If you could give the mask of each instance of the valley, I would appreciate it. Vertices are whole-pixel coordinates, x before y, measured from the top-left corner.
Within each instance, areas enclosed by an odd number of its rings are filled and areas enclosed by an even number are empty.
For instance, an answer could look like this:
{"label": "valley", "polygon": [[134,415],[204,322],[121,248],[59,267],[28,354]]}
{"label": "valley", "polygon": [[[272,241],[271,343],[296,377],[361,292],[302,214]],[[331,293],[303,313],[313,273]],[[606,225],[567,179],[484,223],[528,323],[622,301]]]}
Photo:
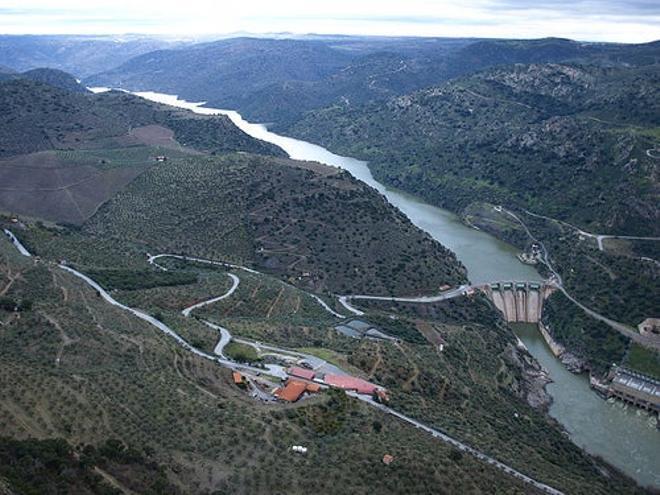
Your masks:
{"label": "valley", "polygon": [[[520,262],[515,255],[515,251],[505,244],[498,245],[493,238],[463,225],[449,213],[425,204],[416,198],[385,186],[374,179],[365,162],[332,154],[321,147],[269,132],[265,126],[252,124],[244,120],[236,113],[192,104],[172,96],[153,93],[143,93],[147,98],[188,108],[207,114],[222,113],[229,115],[233,122],[254,137],[277,144],[292,157],[305,160],[317,160],[346,170],[385,195],[389,202],[406,214],[411,221],[446,246],[454,247],[470,239],[471,250],[455,248],[458,257],[468,268],[468,277],[487,284],[501,280],[536,281],[544,280],[535,269]],[[636,430],[635,445],[639,453],[636,457],[636,463],[648,463],[646,472],[653,473],[656,469],[652,454],[656,442],[654,437],[647,437],[648,431],[654,429],[653,420],[645,415],[638,416],[633,409],[622,413],[618,406],[598,398],[574,402],[575,390],[585,391],[582,378],[555,369],[555,374],[562,377],[563,387],[554,387],[554,401],[550,409],[567,428],[577,436],[578,441],[591,452],[603,456],[632,473],[632,467],[627,454],[622,454],[618,445],[629,441],[630,429]],[[399,298],[399,302],[433,303],[461,295],[468,286],[464,286],[436,298],[427,295],[409,299]],[[361,310],[349,304],[351,297],[396,302],[397,298],[357,296],[346,296],[339,299],[346,310],[360,316],[364,314]],[[535,355],[544,361],[548,359],[547,348],[537,345],[534,337],[527,333],[524,340],[534,344]],[[609,424],[613,420],[622,422],[628,426],[621,426],[614,435]],[[598,416],[599,421],[590,423],[588,428],[581,418]],[[654,475],[642,477],[646,482],[657,483]],[[434,213],[430,222],[429,209]]]}
{"label": "valley", "polygon": [[464,493],[651,494],[660,486],[657,450],[660,349],[657,338],[658,250],[658,43],[630,44],[578,42],[556,38],[521,40],[310,35],[230,38],[198,43],[189,38],[128,36],[121,40],[108,37],[0,37],[0,229],[0,492],[9,495],[28,493],[135,494]]}

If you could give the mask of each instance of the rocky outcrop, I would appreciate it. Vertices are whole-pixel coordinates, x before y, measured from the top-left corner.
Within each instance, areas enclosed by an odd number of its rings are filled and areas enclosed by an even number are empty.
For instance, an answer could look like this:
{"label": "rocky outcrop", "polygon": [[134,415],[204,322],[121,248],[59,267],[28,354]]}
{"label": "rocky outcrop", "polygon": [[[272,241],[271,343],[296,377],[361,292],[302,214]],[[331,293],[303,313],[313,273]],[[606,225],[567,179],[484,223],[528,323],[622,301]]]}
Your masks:
{"label": "rocky outcrop", "polygon": [[562,363],[570,371],[574,373],[580,373],[586,370],[587,368],[585,361],[567,350],[564,346],[556,341],[549,332],[542,322],[539,322],[539,329],[551,351]]}
{"label": "rocky outcrop", "polygon": [[505,351],[504,358],[521,371],[521,380],[513,385],[514,392],[520,397],[524,398],[532,408],[546,410],[552,402],[552,398],[548,393],[545,388],[547,384],[552,382],[547,371],[529,353],[520,341],[517,347],[511,346]]}

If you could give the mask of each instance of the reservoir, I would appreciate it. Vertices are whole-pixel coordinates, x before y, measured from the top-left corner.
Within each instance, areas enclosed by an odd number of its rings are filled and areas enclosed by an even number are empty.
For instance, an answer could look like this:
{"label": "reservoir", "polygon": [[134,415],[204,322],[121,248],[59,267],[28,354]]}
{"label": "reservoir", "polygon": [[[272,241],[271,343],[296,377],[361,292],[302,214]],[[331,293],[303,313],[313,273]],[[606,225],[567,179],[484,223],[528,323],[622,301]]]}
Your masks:
{"label": "reservoir", "polygon": [[[553,381],[547,388],[554,400],[549,412],[562,424],[575,443],[589,452],[603,458],[637,480],[640,484],[660,487],[660,433],[655,426],[655,419],[645,412],[618,402],[603,400],[590,390],[587,376],[571,374],[554,356],[535,326],[521,326],[515,330],[531,353],[548,371]],[[201,103],[193,103],[179,100],[176,96],[150,92],[136,93],[149,100],[189,109],[201,114],[223,114],[228,116],[238,127],[251,136],[278,145],[294,159],[317,161],[344,169],[380,192],[391,203],[408,216],[411,221],[454,252],[468,270],[468,277],[472,283],[519,280],[536,281],[543,280],[533,267],[521,263],[516,257],[517,249],[487,234],[464,225],[455,214],[428,204],[408,194],[388,188],[374,179],[366,162],[333,154],[323,147],[270,132],[265,125],[246,122],[237,112],[203,107]]]}

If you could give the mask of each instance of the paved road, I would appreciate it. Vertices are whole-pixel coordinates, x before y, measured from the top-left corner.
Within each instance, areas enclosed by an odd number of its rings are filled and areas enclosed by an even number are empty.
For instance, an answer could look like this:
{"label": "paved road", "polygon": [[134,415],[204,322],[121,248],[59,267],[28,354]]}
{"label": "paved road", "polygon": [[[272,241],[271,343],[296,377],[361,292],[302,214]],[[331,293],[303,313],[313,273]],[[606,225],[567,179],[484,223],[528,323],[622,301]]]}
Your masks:
{"label": "paved road", "polygon": [[66,265],[60,264],[58,267],[68,272],[81,279],[94,289],[107,302],[113,305],[129,312],[155,327],[176,341],[183,348],[203,358],[214,361],[224,366],[233,370],[244,371],[255,373],[260,373],[265,370],[253,367],[239,364],[225,358],[211,355],[196,348],[190,344],[174,330],[159,320],[137,309],[132,308],[117,301],[104,290],[99,284],[89,277]]}
{"label": "paved road", "polygon": [[339,313],[335,311],[327,305],[328,304],[324,301],[318,296],[314,294],[308,293],[308,295],[315,299],[325,310],[334,316],[341,319],[346,318],[346,316]]}
{"label": "paved road", "polygon": [[[660,237],[638,236],[634,236],[610,234],[596,234],[585,231],[574,225],[567,222],[531,212],[531,211],[524,209],[522,211],[531,216],[543,219],[568,226],[578,232],[580,235],[596,239],[599,251],[604,251],[603,240],[606,239],[620,239],[637,240],[660,241]],[[507,209],[507,213],[512,214]],[[520,221],[518,217],[516,218]]]}
{"label": "paved road", "polygon": [[[58,267],[81,279],[91,287],[107,302],[128,312],[150,324],[172,338],[183,348],[205,359],[211,360],[233,370],[252,373],[257,376],[265,370],[236,363],[223,357],[214,356],[206,353],[192,346],[175,331],[159,320],[141,311],[122,304],[110,296],[99,284],[89,277],[66,265],[60,263]],[[348,392],[348,394],[388,414],[392,415],[409,423],[439,439],[454,446],[460,450],[466,452],[506,473],[551,495],[563,495],[563,493],[529,477],[485,454],[451,437],[416,420],[374,401],[371,397]],[[259,343],[250,344],[281,352],[298,354],[307,358],[318,358],[294,351],[288,351],[273,346],[269,346]],[[12,234],[12,241],[21,254],[25,256],[32,256]],[[205,322],[218,330],[228,339],[232,339],[227,329]],[[422,298],[427,301],[440,297],[440,301],[446,298],[444,293],[440,295]],[[254,385],[257,399],[263,393]],[[390,300],[410,300],[411,298],[386,298]],[[366,298],[377,297],[379,296],[362,296]],[[418,303],[420,298],[412,298]],[[158,257],[150,257],[151,261]]]}
{"label": "paved road", "polygon": [[227,359],[223,352],[226,346],[232,339],[231,333],[225,328],[207,321],[205,320],[199,320],[203,323],[209,327],[220,332],[220,338],[217,343],[214,349],[214,353],[224,359]]}
{"label": "paved road", "polygon": [[[171,258],[219,266],[241,270],[254,274],[265,275],[258,271],[241,265],[237,265],[225,262],[180,255],[168,254],[159,254],[157,255],[148,255],[148,262],[164,271],[168,269],[157,263],[156,260],[162,258]],[[314,294],[306,293],[306,294],[314,299],[322,307],[329,313],[338,318],[345,318],[345,316],[331,309],[321,298]],[[212,300],[207,302],[209,304],[216,301]],[[302,290],[292,286],[290,286],[298,290]],[[282,282],[285,285],[290,285]]]}
{"label": "paved road", "polygon": [[191,311],[207,305],[209,305],[224,299],[232,295],[240,284],[240,279],[235,275],[231,273],[226,273],[232,280],[232,285],[230,289],[225,293],[220,296],[204,301],[195,304],[189,307],[185,308],[182,312],[183,316],[188,317]]}
{"label": "paved road", "polygon": [[[566,289],[563,285],[562,279],[559,273],[555,270],[550,261],[547,250],[544,244],[533,236],[526,224],[516,215],[508,210],[503,210],[517,220],[527,233],[530,238],[541,246],[543,262],[554,276],[554,285],[572,302],[583,310],[587,314],[593,318],[605,323],[613,329],[630,339],[643,345],[655,348],[660,350],[660,343],[653,339],[644,336],[628,325],[610,319],[586,306],[573,297]],[[651,240],[656,238],[647,238]]]}
{"label": "paved road", "polygon": [[4,229],[4,233],[8,236],[13,245],[14,245],[21,255],[28,257],[29,257],[33,256],[31,254],[22,244],[15,236],[12,232],[7,229]]}
{"label": "paved road", "polygon": [[366,403],[376,408],[385,413],[396,417],[428,433],[432,436],[440,440],[453,446],[459,450],[470,454],[482,461],[487,463],[516,478],[532,486],[545,493],[553,495],[564,495],[562,492],[536,480],[489,456],[438,430],[430,427],[412,418],[373,400],[370,396],[361,395],[356,393],[348,393],[353,397]]}
{"label": "paved road", "polygon": [[651,237],[637,236],[617,235],[599,234],[593,235],[595,234],[589,234],[596,237],[598,245],[599,250],[604,251],[603,242],[604,239],[615,239],[651,241],[660,241],[660,237]]}
{"label": "paved road", "polygon": [[610,319],[600,314],[579,302],[565,290],[564,286],[558,286],[558,289],[571,301],[579,307],[586,313],[592,317],[606,324],[623,335],[640,344],[647,347],[651,347],[660,350],[660,342],[653,338],[642,335],[633,328],[627,325]]}
{"label": "paved road", "polygon": [[313,355],[301,352],[281,348],[259,342],[252,341],[244,339],[236,338],[234,341],[254,347],[259,353],[263,353],[263,350],[270,351],[276,354],[280,353],[286,355],[295,356],[305,360],[312,368],[315,371],[319,373],[327,373],[343,375],[349,375],[344,370],[330,363],[323,359]]}
{"label": "paved road", "polygon": [[436,295],[430,296],[408,297],[381,296],[361,295],[345,295],[338,298],[340,304],[353,314],[360,316],[365,314],[353,306],[348,302],[351,300],[366,300],[389,301],[397,302],[420,303],[433,303],[458,297],[465,295],[465,291],[471,289],[482,286],[462,285],[456,288],[451,289]]}

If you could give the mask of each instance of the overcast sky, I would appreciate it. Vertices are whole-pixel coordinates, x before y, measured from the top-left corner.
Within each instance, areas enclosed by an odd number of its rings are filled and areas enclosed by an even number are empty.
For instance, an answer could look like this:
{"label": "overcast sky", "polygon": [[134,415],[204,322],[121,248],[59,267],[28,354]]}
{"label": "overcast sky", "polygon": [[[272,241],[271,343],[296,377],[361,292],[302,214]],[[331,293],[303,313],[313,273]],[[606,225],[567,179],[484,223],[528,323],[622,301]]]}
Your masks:
{"label": "overcast sky", "polygon": [[554,36],[583,40],[633,42],[644,42],[660,39],[660,0],[420,0],[159,0],[1,0],[0,5],[0,34],[111,34],[134,33],[185,35],[210,35],[245,31],[257,33],[287,32],[298,33],[494,37],[513,38],[534,38]]}

